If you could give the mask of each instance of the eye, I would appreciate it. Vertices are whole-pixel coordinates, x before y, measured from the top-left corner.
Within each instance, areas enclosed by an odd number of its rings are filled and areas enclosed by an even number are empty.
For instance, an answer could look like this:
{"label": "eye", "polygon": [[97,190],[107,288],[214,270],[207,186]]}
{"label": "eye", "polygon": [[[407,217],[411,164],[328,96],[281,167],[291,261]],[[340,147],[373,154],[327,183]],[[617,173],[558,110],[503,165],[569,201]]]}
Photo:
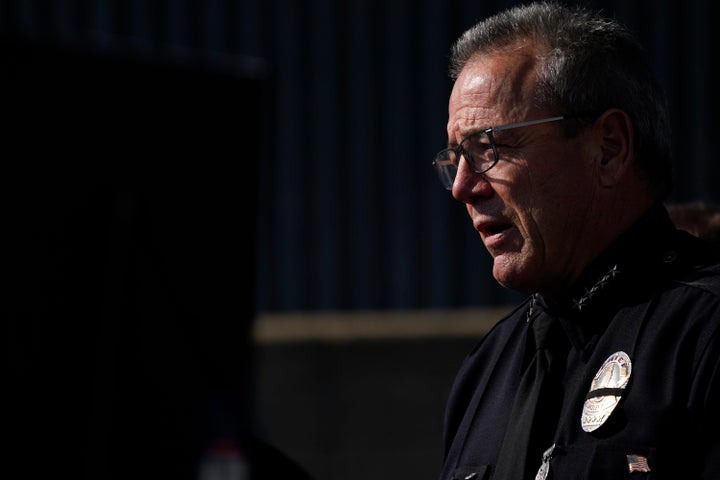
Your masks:
{"label": "eye", "polygon": [[493,143],[496,148],[507,148],[512,147],[513,140],[512,139],[512,135],[505,132],[494,132],[492,138]]}
{"label": "eye", "polygon": [[492,145],[490,139],[484,131],[480,131],[469,135],[463,140],[462,144],[462,148],[471,152],[478,152],[480,153],[488,149],[492,149]]}

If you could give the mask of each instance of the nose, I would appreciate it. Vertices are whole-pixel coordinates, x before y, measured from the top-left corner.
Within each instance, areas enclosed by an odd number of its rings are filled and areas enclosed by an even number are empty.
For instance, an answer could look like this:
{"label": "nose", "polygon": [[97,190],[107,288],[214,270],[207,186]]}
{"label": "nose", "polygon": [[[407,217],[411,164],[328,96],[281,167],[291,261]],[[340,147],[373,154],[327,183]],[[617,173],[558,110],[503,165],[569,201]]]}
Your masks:
{"label": "nose", "polygon": [[492,188],[485,175],[476,173],[463,156],[458,164],[458,168],[456,176],[453,183],[452,192],[453,197],[457,200],[464,203],[471,203],[473,198],[480,196],[488,196],[492,194]]}

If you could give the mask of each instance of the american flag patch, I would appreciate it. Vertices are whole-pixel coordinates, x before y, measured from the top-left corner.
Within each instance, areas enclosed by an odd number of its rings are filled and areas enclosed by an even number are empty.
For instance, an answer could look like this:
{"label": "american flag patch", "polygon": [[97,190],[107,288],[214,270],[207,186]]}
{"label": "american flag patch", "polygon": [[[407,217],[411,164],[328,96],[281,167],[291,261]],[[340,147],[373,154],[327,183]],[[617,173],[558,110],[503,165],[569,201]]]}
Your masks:
{"label": "american flag patch", "polygon": [[648,465],[646,457],[639,455],[629,454],[631,455],[627,455],[628,465],[630,473],[637,472],[642,472],[646,473],[651,471]]}

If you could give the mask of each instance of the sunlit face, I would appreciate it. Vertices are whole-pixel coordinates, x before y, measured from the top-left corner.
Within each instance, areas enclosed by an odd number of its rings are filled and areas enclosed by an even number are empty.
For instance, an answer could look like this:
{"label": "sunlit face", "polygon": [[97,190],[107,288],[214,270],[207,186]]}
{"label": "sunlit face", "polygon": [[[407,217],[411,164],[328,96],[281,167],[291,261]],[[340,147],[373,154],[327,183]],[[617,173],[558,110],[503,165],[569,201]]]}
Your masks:
{"label": "sunlit face", "polygon": [[[477,174],[461,159],[452,192],[454,197],[465,204],[473,224],[493,259],[493,275],[498,282],[507,287],[525,293],[558,291],[562,289],[575,279],[587,264],[593,231],[592,205],[597,189],[590,153],[583,142],[583,133],[570,140],[563,135],[561,122],[552,122],[498,132],[494,136],[501,160],[485,174]],[[482,128],[570,113],[538,109],[533,99],[535,66],[534,57],[522,49],[475,58],[466,65],[455,83],[449,102],[448,137],[451,145],[456,145],[468,134]]]}

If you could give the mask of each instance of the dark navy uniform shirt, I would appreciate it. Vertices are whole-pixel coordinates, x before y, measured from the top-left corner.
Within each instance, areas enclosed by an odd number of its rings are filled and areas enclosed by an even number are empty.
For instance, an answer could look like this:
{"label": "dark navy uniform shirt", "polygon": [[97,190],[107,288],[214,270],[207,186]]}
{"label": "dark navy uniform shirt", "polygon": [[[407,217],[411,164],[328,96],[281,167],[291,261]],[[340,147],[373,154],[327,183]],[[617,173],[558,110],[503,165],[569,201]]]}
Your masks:
{"label": "dark navy uniform shirt", "polygon": [[[674,228],[664,208],[660,204],[652,209],[591,266],[567,297],[553,303],[534,295],[497,323],[482,339],[464,361],[453,384],[447,406],[444,431],[445,459],[440,479],[491,479],[520,377],[527,361],[526,342],[530,317],[542,311],[559,319],[570,345],[561,388],[557,386],[559,419],[547,447],[556,444],[549,459],[549,478],[557,480],[586,479],[720,479],[720,276],[719,257],[713,246]],[[622,351],[630,361],[629,376],[625,387],[604,398],[617,403],[606,417],[593,418],[593,410],[583,411],[593,380],[608,359]],[[542,464],[541,458],[531,459],[533,473]],[[582,422],[600,424],[586,429]]]}

